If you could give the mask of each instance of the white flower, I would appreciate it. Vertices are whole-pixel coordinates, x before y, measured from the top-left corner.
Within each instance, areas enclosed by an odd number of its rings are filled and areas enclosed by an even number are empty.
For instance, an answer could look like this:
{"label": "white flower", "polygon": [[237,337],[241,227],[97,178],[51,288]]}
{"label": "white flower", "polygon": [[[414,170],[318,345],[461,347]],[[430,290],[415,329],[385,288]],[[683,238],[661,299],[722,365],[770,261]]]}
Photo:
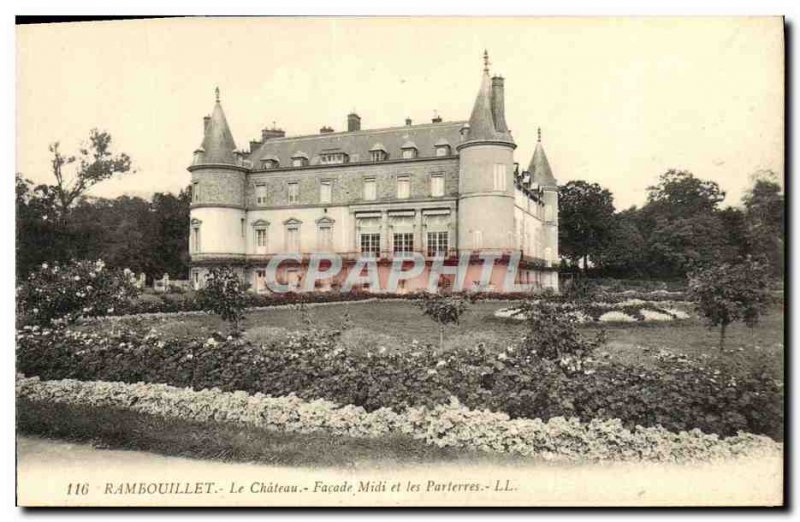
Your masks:
{"label": "white flower", "polygon": [[41,267],[42,269],[46,269],[48,268],[48,264],[45,262],[46,263],[42,263]]}
{"label": "white flower", "polygon": [[80,279],[80,276],[74,276],[73,280],[76,281],[80,281],[81,277]]}

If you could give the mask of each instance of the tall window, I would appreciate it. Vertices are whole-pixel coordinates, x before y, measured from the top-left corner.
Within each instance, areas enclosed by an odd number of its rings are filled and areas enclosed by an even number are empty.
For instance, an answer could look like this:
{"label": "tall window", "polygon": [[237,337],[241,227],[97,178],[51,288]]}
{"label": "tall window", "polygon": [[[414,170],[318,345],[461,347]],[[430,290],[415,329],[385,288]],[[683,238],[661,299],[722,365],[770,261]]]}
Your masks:
{"label": "tall window", "polygon": [[431,177],[431,197],[440,197],[444,195],[444,176],[440,174],[433,174]]}
{"label": "tall window", "polygon": [[363,196],[365,200],[371,201],[376,199],[376,182],[375,178],[365,178],[364,181],[364,185],[363,190],[364,188]]}
{"label": "tall window", "polygon": [[199,202],[201,198],[200,190],[200,186],[199,182],[193,182],[192,185],[192,198],[194,202]]}
{"label": "tall window", "polygon": [[428,232],[427,237],[427,255],[430,257],[442,257],[447,256],[449,235],[447,231],[439,231],[437,232]]}
{"label": "tall window", "polygon": [[293,253],[300,252],[300,243],[299,226],[293,225],[287,227],[286,232],[286,250]]}
{"label": "tall window", "polygon": [[267,248],[267,232],[266,228],[256,228],[255,231],[255,239],[256,249],[257,253],[265,253]]}
{"label": "tall window", "polygon": [[256,194],[256,202],[258,205],[262,205],[266,204],[266,185],[261,184],[257,185],[255,190]]}
{"label": "tall window", "polygon": [[493,179],[494,181],[494,190],[501,191],[506,191],[506,165],[504,164],[498,163],[494,165]]}
{"label": "tall window", "polygon": [[324,252],[328,252],[332,251],[332,226],[329,224],[321,224],[318,230],[318,250]]}
{"label": "tall window", "polygon": [[409,257],[413,251],[413,233],[395,233],[393,236],[393,253],[395,257]]}
{"label": "tall window", "polygon": [[241,218],[240,223],[240,233],[242,238],[245,238],[246,234],[246,224],[245,226],[246,220],[243,218]]}
{"label": "tall window", "polygon": [[361,254],[366,257],[379,257],[380,253],[380,233],[362,233],[360,236],[360,244]]}
{"label": "tall window", "polygon": [[331,203],[331,194],[332,182],[328,180],[324,181],[321,181],[320,188],[320,203]]}
{"label": "tall window", "polygon": [[482,248],[482,231],[480,230],[473,230],[473,248],[478,249]]}
{"label": "tall window", "polygon": [[292,183],[288,183],[288,201],[290,204],[298,202],[299,198],[299,188],[298,183],[294,182],[290,182]]}
{"label": "tall window", "polygon": [[397,178],[397,199],[406,199],[410,197],[410,176],[401,176]]}
{"label": "tall window", "polygon": [[197,253],[201,252],[201,230],[199,224],[196,224],[192,226],[191,242],[192,246],[192,252]]}

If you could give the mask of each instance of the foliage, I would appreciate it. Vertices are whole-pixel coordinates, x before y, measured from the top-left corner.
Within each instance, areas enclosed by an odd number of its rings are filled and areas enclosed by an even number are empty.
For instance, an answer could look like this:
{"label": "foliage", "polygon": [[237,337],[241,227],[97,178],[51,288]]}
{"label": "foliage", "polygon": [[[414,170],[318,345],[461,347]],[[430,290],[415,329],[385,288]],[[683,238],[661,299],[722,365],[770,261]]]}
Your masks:
{"label": "foliage", "polygon": [[467,309],[468,305],[467,301],[464,296],[453,294],[432,294],[424,293],[419,301],[419,305],[424,315],[428,317],[440,325],[440,350],[444,345],[444,330],[447,325],[452,324],[458,324],[460,318]]}
{"label": "foliage", "polygon": [[65,265],[57,263],[50,264],[44,263],[25,280],[17,289],[17,306],[21,322],[42,325],[48,325],[54,322],[73,322],[80,317],[91,317],[113,313],[116,307],[123,306],[129,299],[137,294],[134,275],[130,270],[107,270],[102,259],[95,262],[85,261],[73,261]]}
{"label": "foliage", "polygon": [[220,315],[223,320],[230,323],[233,335],[238,336],[241,332],[241,323],[244,318],[244,311],[247,305],[247,286],[236,272],[227,266],[210,268],[204,287],[199,292],[200,301],[205,310]]}
{"label": "foliage", "polygon": [[[165,383],[198,390],[217,387],[225,391],[241,390],[275,396],[295,394],[306,400],[327,399],[342,404],[352,404],[372,411],[385,407],[399,409],[446,404],[453,395],[469,408],[502,411],[513,417],[577,417],[583,420],[619,418],[627,428],[661,425],[674,432],[696,428],[729,436],[740,430],[782,437],[782,383],[771,378],[769,372],[737,367],[718,367],[686,358],[671,359],[666,357],[647,367],[611,362],[598,355],[592,339],[580,339],[570,327],[559,324],[540,336],[542,346],[527,338],[517,343],[491,347],[481,342],[465,343],[444,352],[424,343],[397,340],[397,346],[380,343],[343,343],[339,331],[318,329],[270,336],[258,344],[248,339],[228,340],[221,336],[207,338],[162,336],[151,330],[111,323],[101,331],[28,327],[17,333],[17,371],[43,378]],[[543,345],[562,331],[576,344],[567,346],[558,338],[555,346]],[[559,321],[559,313],[547,321]]]}
{"label": "foliage", "polygon": [[720,350],[724,349],[725,332],[728,325],[736,321],[742,321],[750,327],[755,325],[766,308],[769,296],[768,292],[769,286],[767,266],[749,257],[737,263],[720,265],[698,270],[689,275],[689,295],[700,313],[707,321],[710,327],[720,327]]}
{"label": "foliage", "polygon": [[724,198],[725,194],[716,182],[701,180],[688,171],[681,171],[670,169],[659,177],[659,183],[654,186],[648,187],[648,205],[651,211],[660,213],[666,217],[673,218],[684,217],[713,212]]}
{"label": "foliage", "polygon": [[559,250],[561,254],[576,263],[581,259],[585,270],[588,266],[589,257],[594,260],[608,243],[611,236],[611,222],[614,212],[613,197],[610,191],[595,183],[590,183],[583,181],[571,181],[565,185],[559,187]]}
{"label": "foliage", "polygon": [[771,275],[781,277],[784,269],[783,264],[784,251],[785,221],[784,198],[781,187],[773,173],[770,172],[756,178],[752,188],[743,198],[745,209],[745,221],[748,227],[746,233],[751,252],[758,253],[765,256],[770,268]]}
{"label": "foliage", "polygon": [[398,412],[386,407],[370,412],[353,405],[340,406],[327,400],[304,401],[295,396],[275,397],[209,389],[196,391],[159,384],[128,384],[109,382],[85,382],[72,380],[48,381],[18,376],[16,383],[17,398],[37,403],[87,406],[98,410],[119,409],[172,419],[236,424],[289,433],[323,433],[335,436],[376,438],[399,434],[407,435],[439,447],[451,447],[510,453],[559,461],[656,461],[661,462],[715,460],[744,454],[764,456],[780,454],[780,446],[768,438],[742,433],[724,439],[695,430],[673,434],[662,427],[626,429],[619,420],[592,420],[583,424],[576,418],[554,417],[545,422],[539,419],[510,419],[507,414],[468,409],[452,397],[447,403],[430,408],[411,408]]}

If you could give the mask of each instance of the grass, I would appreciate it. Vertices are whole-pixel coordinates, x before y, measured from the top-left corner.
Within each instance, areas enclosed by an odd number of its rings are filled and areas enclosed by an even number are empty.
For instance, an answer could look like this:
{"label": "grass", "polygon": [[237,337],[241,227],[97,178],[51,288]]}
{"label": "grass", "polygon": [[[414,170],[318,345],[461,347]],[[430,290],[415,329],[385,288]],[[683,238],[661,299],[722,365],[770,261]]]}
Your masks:
{"label": "grass", "polygon": [[410,465],[436,462],[487,463],[520,462],[520,457],[461,449],[435,447],[407,436],[388,436],[376,438],[334,437],[324,434],[305,434],[281,433],[229,423],[203,422],[191,422],[117,409],[46,403],[21,399],[17,401],[17,433],[91,444],[100,448],[146,451],[163,455],[234,462],[250,462],[291,467],[358,467],[362,465]]}
{"label": "grass", "polygon": [[[783,378],[784,317],[782,307],[775,305],[759,324],[751,329],[740,323],[732,324],[728,330],[725,353],[720,353],[718,347],[719,330],[707,328],[698,317],[667,323],[634,323],[583,326],[583,330],[588,334],[604,329],[608,341],[604,351],[612,358],[632,364],[651,364],[659,350],[696,357],[701,356],[712,362],[761,368],[765,366],[776,377]],[[346,313],[349,317],[352,327],[344,333],[343,341],[354,347],[369,342],[378,345],[405,347],[413,340],[438,344],[438,325],[424,316],[414,303],[406,301],[375,301],[362,303],[347,303],[308,308],[304,314],[295,309],[273,309],[248,312],[245,323],[248,337],[256,341],[273,339],[289,331],[307,329],[309,321],[317,327],[341,328]],[[494,311],[509,306],[509,302],[483,301],[471,305],[457,326],[447,327],[445,344],[448,349],[484,341],[488,346],[504,346],[515,342],[525,333],[525,325],[519,321],[494,317]],[[227,327],[218,317],[211,315],[131,319],[124,320],[155,327],[160,334],[169,337],[188,337],[209,336],[216,331],[225,331]]]}

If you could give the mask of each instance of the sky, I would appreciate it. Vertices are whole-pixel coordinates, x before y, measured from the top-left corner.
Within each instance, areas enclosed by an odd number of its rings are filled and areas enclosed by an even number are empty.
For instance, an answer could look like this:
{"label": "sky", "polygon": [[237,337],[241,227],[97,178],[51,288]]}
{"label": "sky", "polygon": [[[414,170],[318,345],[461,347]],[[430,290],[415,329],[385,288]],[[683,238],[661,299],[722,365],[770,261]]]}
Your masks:
{"label": "sky", "polygon": [[314,134],[325,124],[343,131],[347,113],[354,109],[362,118],[362,129],[401,126],[407,116],[415,122],[429,122],[435,111],[446,120],[468,120],[481,78],[483,50],[488,49],[492,73],[506,77],[506,119],[518,146],[514,158],[524,168],[529,164],[539,126],[548,159],[560,184],[579,179],[598,183],[613,192],[617,210],[645,203],[647,190],[668,169],[686,169],[703,179],[716,181],[727,194],[725,204],[738,206],[756,171],[770,169],[783,176],[784,137],[783,28],[781,18],[467,18],[206,18],[100,22],[17,26],[17,172],[37,183],[53,183],[48,145],[59,140],[63,152],[75,152],[95,126],[113,135],[112,149],[131,155],[135,171],[95,186],[90,194],[106,197],[128,194],[147,197],[158,190],[176,192],[190,183],[187,167],[202,138],[202,118],[213,110],[215,86],[220,88],[222,104],[239,149],[275,123],[290,135]]}

